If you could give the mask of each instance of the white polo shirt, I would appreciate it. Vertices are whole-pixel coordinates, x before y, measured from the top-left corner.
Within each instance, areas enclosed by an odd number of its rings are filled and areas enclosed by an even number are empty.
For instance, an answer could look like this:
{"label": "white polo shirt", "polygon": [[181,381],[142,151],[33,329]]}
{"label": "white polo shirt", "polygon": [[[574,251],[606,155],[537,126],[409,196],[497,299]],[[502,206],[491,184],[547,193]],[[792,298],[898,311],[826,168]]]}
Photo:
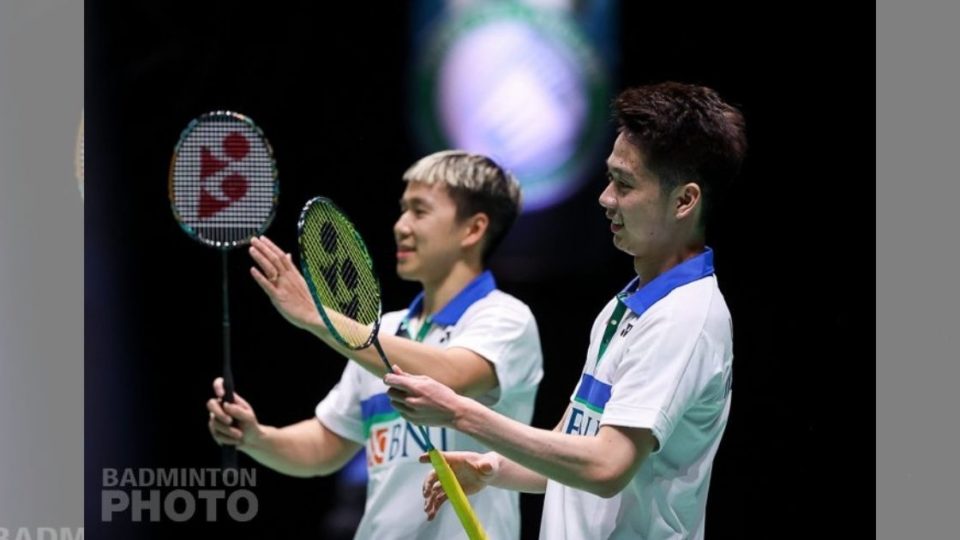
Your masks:
{"label": "white polo shirt", "polygon": [[[595,437],[601,425],[608,425],[650,429],[659,443],[659,450],[648,457],[627,487],[614,497],[607,499],[548,480],[540,532],[540,539],[701,539],[704,534],[706,501],[713,461],[729,416],[732,373],[732,321],[713,271],[712,250],[707,251],[667,271],[636,291],[636,279],[606,305],[594,323],[585,366],[562,425],[563,432]],[[618,322],[610,319],[621,297],[627,308]],[[613,327],[604,355],[598,358],[607,326]]]}
{"label": "white polo shirt", "polygon": [[[433,521],[426,522],[420,486],[432,466],[418,463],[418,458],[428,447],[417,428],[406,421],[391,407],[383,381],[354,362],[348,362],[340,381],[316,408],[316,415],[327,428],[345,438],[365,445],[369,478],[365,511],[355,536],[359,539],[446,539],[467,538],[451,506],[445,504]],[[484,272],[430,319],[432,323],[422,342],[443,348],[464,347],[492,362],[500,386],[478,400],[500,413],[525,423],[531,421],[537,388],[542,378],[542,355],[536,322],[529,308],[517,299],[497,289],[492,273]],[[517,492],[499,489],[486,489],[468,498],[490,539],[519,539],[519,496]],[[430,427],[430,437],[436,449],[484,452],[488,449],[458,431]],[[406,310],[384,314],[380,334],[412,336],[420,329],[408,329],[407,314],[417,315],[422,307],[422,292]]]}

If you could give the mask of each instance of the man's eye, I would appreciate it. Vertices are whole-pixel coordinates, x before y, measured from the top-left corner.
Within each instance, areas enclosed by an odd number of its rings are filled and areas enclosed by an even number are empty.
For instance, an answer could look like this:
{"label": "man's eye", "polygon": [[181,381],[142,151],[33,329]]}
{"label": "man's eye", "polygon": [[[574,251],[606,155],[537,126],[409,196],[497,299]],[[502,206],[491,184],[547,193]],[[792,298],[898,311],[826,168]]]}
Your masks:
{"label": "man's eye", "polygon": [[631,186],[620,179],[616,177],[611,173],[607,171],[606,178],[608,182],[614,184],[615,188],[622,190],[627,189]]}

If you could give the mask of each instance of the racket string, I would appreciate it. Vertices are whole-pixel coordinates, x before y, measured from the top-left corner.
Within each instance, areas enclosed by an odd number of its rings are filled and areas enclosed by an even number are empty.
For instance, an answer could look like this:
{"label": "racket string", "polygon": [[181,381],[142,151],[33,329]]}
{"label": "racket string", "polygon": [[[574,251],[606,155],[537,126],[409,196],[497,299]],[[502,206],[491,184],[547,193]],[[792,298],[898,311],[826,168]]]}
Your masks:
{"label": "racket string", "polygon": [[349,347],[355,349],[369,345],[380,316],[380,292],[370,259],[352,224],[331,204],[321,201],[316,201],[308,207],[302,220],[301,245],[303,258],[321,308],[327,312],[332,331]]}
{"label": "racket string", "polygon": [[196,121],[186,130],[177,149],[172,175],[171,198],[179,220],[186,229],[202,241],[220,246],[243,243],[264,230],[273,216],[277,195],[276,168],[269,146],[262,134],[250,121],[228,114],[220,113],[207,115]]}

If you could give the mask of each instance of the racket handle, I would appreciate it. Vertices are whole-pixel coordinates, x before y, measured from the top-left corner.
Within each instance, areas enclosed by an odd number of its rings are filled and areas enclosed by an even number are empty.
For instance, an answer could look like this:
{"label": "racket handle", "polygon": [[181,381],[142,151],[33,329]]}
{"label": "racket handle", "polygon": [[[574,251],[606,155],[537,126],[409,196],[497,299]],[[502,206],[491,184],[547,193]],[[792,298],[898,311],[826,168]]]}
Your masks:
{"label": "racket handle", "polygon": [[222,469],[238,469],[237,454],[237,449],[233,446],[221,446],[221,461]]}
{"label": "racket handle", "polygon": [[[221,446],[221,461],[222,469],[238,469],[237,454],[237,449],[233,446]],[[224,391],[223,402],[228,403],[234,403],[233,382],[232,372],[227,361],[224,367]],[[235,418],[231,424],[235,428],[238,424]]]}
{"label": "racket handle", "polygon": [[431,448],[428,453],[431,462],[437,474],[442,487],[446,495],[470,540],[487,540],[487,536],[456,477],[443,455],[436,448]]}
{"label": "racket handle", "polygon": [[[224,366],[224,391],[223,402],[228,403],[234,403],[233,380],[232,371],[230,367],[228,357],[226,358]],[[237,449],[233,446],[221,446],[221,461],[222,469],[234,469],[238,468],[237,455]],[[234,419],[231,425],[236,427],[239,423]],[[224,343],[228,343],[227,339]]]}
{"label": "racket handle", "polygon": [[[221,446],[221,463],[222,469],[238,469],[237,452],[236,447],[232,446]],[[228,403],[234,403],[233,382],[232,371],[227,361],[224,367],[224,391],[223,402]],[[235,418],[231,424],[235,428],[238,424]]]}

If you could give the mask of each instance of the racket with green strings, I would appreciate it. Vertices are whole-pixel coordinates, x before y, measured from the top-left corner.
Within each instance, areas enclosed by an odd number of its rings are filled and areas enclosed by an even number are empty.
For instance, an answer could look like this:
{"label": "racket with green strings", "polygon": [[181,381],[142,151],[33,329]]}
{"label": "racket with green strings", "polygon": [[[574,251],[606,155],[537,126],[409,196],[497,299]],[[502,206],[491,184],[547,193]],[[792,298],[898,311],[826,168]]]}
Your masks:
{"label": "racket with green strings", "polygon": [[[388,372],[392,371],[390,363],[379,342],[378,335],[382,312],[380,285],[364,241],[350,220],[330,199],[316,196],[305,204],[298,222],[298,228],[301,268],[321,317],[335,339],[349,350],[358,350],[374,345]],[[432,445],[427,427],[417,426],[427,444],[429,457],[443,488],[470,540],[487,539],[486,534],[450,466],[441,453]]]}

